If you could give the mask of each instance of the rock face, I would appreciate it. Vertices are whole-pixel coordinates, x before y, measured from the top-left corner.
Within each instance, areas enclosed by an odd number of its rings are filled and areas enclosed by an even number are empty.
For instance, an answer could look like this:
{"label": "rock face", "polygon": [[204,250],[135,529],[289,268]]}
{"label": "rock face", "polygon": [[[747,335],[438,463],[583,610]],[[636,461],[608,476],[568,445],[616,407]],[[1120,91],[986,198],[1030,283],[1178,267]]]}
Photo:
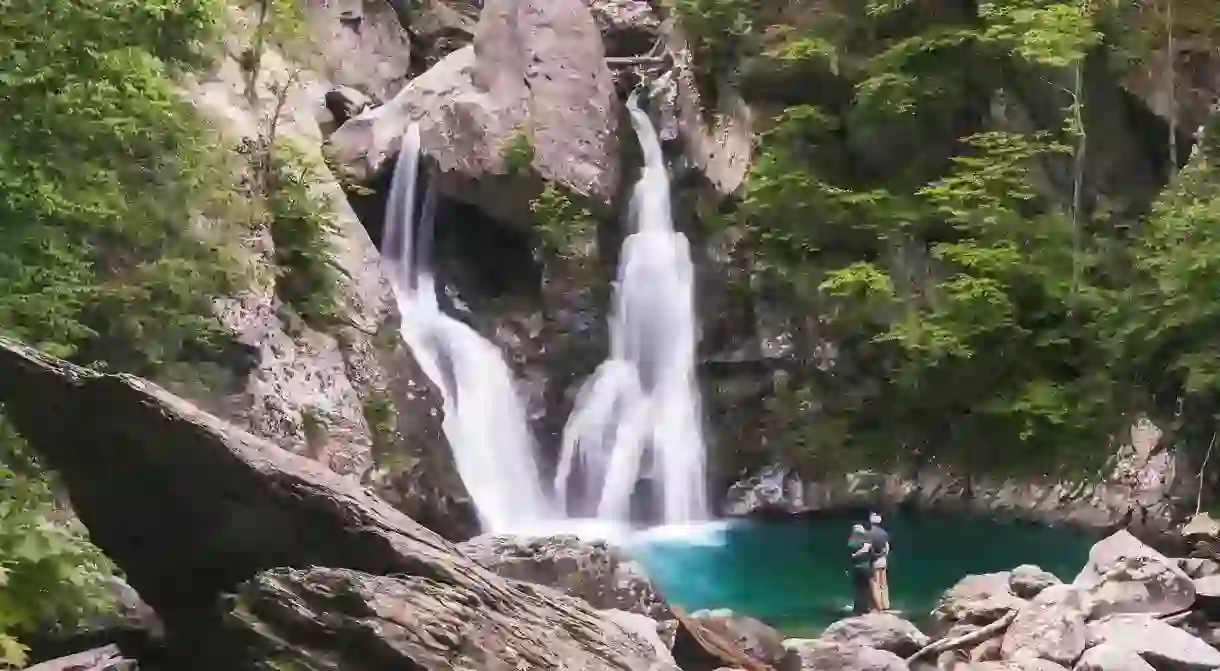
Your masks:
{"label": "rock face", "polygon": [[583,599],[597,609],[615,609],[644,615],[657,620],[669,618],[668,607],[656,591],[639,565],[623,558],[617,550],[600,541],[583,541],[574,536],[558,536],[538,538],[526,538],[511,536],[482,536],[458,545],[459,549],[483,566],[502,576],[554,588],[572,596]]}
{"label": "rock face", "polygon": [[[324,166],[320,123],[334,116],[326,102],[361,105],[358,92],[337,87],[320,73],[303,70],[274,49],[267,49],[260,62],[260,80],[269,86],[259,90],[253,106],[246,95],[244,74],[236,57],[225,57],[211,77],[185,82],[187,98],[232,141],[257,146],[279,102],[269,90],[288,87],[276,126],[278,135],[291,139],[306,151],[320,206],[329,209],[337,228],[330,250],[337,270],[337,323],[328,328],[304,324],[276,294],[275,244],[267,227],[255,231],[246,246],[247,261],[254,271],[245,290],[217,302],[218,316],[250,353],[251,366],[231,383],[232,393],[157,380],[216,414],[280,446],[324,463],[337,472],[370,478],[370,483],[416,518],[449,537],[466,538],[477,533],[477,518],[455,469],[442,429],[440,398],[396,333],[400,317],[373,243],[345,199],[341,188]],[[330,37],[317,35],[325,26],[341,30],[338,4],[315,4],[310,11],[315,49],[326,54]],[[368,0],[362,25],[369,30],[389,30],[398,23],[381,0]],[[242,52],[241,35],[232,35],[229,55]],[[374,463],[375,452],[399,458],[394,464]],[[399,57],[376,49],[361,56],[370,59]],[[364,72],[399,69],[389,60]],[[360,40],[377,38],[363,32]]]}
{"label": "rock face", "polygon": [[321,57],[325,75],[333,82],[354,88],[381,100],[389,99],[405,85],[409,71],[411,46],[395,10],[387,0],[309,0],[307,7],[307,21],[311,40]]}
{"label": "rock face", "polygon": [[1122,526],[1153,534],[1167,531],[1182,517],[1174,498],[1180,479],[1175,480],[1175,458],[1171,450],[1160,445],[1161,430],[1144,418],[1131,427],[1129,437],[1118,450],[1114,469],[1105,481],[1082,488],[1077,483],[996,481],[977,479],[970,481],[934,467],[915,473],[886,474],[864,471],[817,479],[806,478],[794,470],[780,466],[768,466],[731,486],[723,503],[724,514],[739,516],[768,511],[792,514],[859,506],[892,507],[912,504],[922,508],[1007,516],[1109,531]]}
{"label": "rock face", "polygon": [[1004,635],[1001,652],[1004,659],[1013,660],[1028,656],[1047,660],[1066,666],[1071,666],[1085,649],[1088,639],[1084,614],[1085,610],[1084,596],[1076,587],[1068,585],[1057,585],[1046,588],[1021,610]]}
{"label": "rock face", "polygon": [[1184,631],[1148,615],[1116,615],[1088,625],[1089,642],[1096,645],[1112,644],[1134,652],[1157,669],[1192,670],[1214,669],[1220,666],[1220,651]]}
{"label": "rock face", "polygon": [[929,638],[914,625],[894,615],[886,613],[871,613],[864,615],[839,620],[825,629],[820,637],[823,641],[855,644],[889,652],[904,657],[910,656],[929,643]]}
{"label": "rock face", "polygon": [[999,619],[1012,610],[1019,610],[1025,606],[1026,601],[1016,596],[1010,588],[1010,572],[966,576],[941,596],[932,616],[943,625],[963,624],[986,625]]}
{"label": "rock face", "polygon": [[528,206],[532,192],[513,177],[491,178],[506,173],[505,154],[530,149],[533,167],[542,177],[607,202],[618,187],[617,136],[618,109],[598,27],[582,0],[489,0],[482,12],[472,45],[451,53],[385,105],[350,120],[330,138],[336,160],[353,180],[366,181],[383,170],[397,150],[401,135],[412,121],[420,124],[422,148],[444,174],[452,197],[480,206],[491,215],[507,221],[530,221]]}
{"label": "rock face", "polygon": [[1175,562],[1149,547],[1124,530],[1118,532],[1094,545],[1090,550],[1088,563],[1072,583],[1087,594],[1090,602],[1088,616],[1094,619],[1117,613],[1142,613],[1152,615],[1166,615],[1189,609],[1195,600],[1195,589],[1192,581]]}
{"label": "rock face", "polygon": [[[9,340],[0,339],[0,397],[8,418],[46,462],[61,474],[77,512],[94,540],[124,570],[132,585],[162,618],[184,669],[226,668],[241,671],[289,666],[316,670],[342,668],[495,668],[648,669],[657,661],[654,648],[601,617],[589,605],[553,591],[499,578],[352,481],[236,428],[145,381],[126,375],[102,375],[45,356]],[[220,615],[218,597],[236,589],[238,594]]]}

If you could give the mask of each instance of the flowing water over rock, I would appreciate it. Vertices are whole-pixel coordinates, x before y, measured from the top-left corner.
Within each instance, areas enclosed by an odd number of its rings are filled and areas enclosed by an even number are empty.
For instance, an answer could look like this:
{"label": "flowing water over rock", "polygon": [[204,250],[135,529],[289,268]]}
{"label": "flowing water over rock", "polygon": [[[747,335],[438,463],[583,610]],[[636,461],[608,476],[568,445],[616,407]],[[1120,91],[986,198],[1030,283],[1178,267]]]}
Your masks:
{"label": "flowing water over rock", "polygon": [[535,445],[528,428],[524,407],[509,369],[499,349],[467,325],[445,314],[439,307],[431,261],[436,191],[429,185],[422,206],[417,208],[420,144],[419,129],[413,125],[405,133],[394,173],[388,205],[383,253],[391,269],[390,276],[402,317],[401,332],[425,372],[441,392],[444,404],[444,430],[453,449],[456,466],[478,510],[484,529],[495,532],[510,532],[530,528],[554,515],[540,482],[535,457]]}
{"label": "flowing water over rock", "polygon": [[674,230],[670,212],[669,181],[659,140],[649,118],[632,99],[628,104],[633,126],[645,156],[645,166],[630,201],[631,234],[623,241],[610,323],[612,352],[582,388],[565,429],[555,484],[560,505],[566,509],[568,502],[595,508],[597,518],[621,523],[630,519],[632,498],[640,480],[648,480],[661,491],[660,518],[667,524],[680,524],[708,518],[705,488],[705,456],[695,364],[696,327],[693,296],[693,267],[687,237]]}

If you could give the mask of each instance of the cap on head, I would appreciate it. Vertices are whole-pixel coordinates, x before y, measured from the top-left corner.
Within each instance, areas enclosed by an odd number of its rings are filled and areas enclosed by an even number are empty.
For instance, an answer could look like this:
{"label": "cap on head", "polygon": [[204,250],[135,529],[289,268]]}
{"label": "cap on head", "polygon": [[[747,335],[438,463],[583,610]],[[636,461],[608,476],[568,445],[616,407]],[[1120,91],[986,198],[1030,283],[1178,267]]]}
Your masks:
{"label": "cap on head", "polygon": [[878,513],[874,512],[870,514],[869,519],[870,524],[879,524],[883,521],[881,517]]}

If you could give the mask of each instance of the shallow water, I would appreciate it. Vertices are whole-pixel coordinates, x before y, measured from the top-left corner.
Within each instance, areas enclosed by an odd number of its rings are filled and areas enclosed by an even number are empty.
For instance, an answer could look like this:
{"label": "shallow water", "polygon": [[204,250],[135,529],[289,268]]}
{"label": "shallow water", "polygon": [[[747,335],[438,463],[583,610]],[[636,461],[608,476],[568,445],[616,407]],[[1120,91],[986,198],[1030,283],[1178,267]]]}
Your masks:
{"label": "shallow water", "polygon": [[[683,528],[663,528],[632,538],[627,550],[643,564],[670,601],[690,610],[702,608],[726,608],[759,618],[790,634],[813,632],[841,617],[852,600],[846,572],[845,543],[851,524],[862,520],[864,514],[797,518],[778,521],[746,520]],[[898,513],[888,516],[883,525],[891,535],[892,552],[889,569],[892,606],[914,621],[928,615],[940,594],[966,574],[1007,570],[1024,563],[1037,564],[1068,582],[1084,564],[1095,537],[1067,529],[963,515]]]}

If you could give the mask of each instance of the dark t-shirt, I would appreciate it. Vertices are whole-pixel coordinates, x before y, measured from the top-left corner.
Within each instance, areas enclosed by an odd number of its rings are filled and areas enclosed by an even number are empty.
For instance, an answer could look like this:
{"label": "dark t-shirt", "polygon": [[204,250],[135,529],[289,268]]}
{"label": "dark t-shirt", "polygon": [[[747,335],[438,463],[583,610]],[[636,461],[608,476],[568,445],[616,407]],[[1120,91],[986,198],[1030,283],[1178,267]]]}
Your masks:
{"label": "dark t-shirt", "polygon": [[887,532],[880,526],[873,526],[867,530],[865,537],[872,547],[871,555],[876,558],[887,556],[889,551],[889,537]]}
{"label": "dark t-shirt", "polygon": [[847,545],[849,557],[853,569],[860,570],[867,570],[871,568],[872,561],[873,557],[871,552],[863,554],[857,557],[856,554],[868,541],[866,537],[857,538],[853,537],[848,540]]}

